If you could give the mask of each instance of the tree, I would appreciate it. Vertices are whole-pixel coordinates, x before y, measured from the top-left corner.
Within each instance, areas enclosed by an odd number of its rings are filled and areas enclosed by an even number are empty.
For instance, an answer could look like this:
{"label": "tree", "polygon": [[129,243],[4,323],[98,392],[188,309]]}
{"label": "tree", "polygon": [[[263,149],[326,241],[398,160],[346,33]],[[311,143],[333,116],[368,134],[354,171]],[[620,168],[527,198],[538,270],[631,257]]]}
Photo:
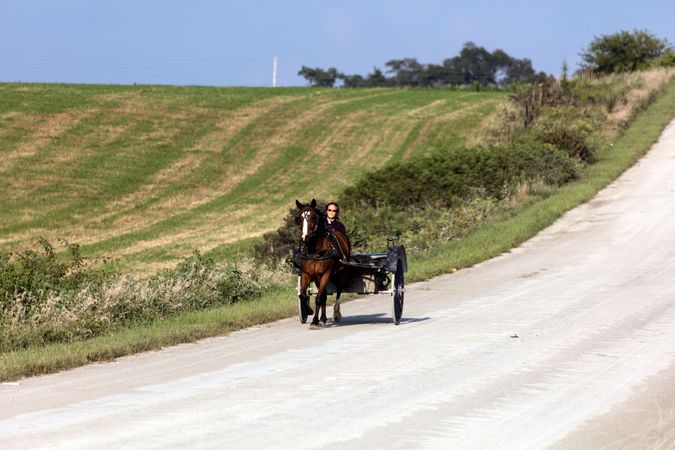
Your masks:
{"label": "tree", "polygon": [[445,85],[450,84],[450,74],[448,70],[444,65],[429,64],[424,66],[424,70],[421,76],[421,85],[430,87],[441,86]]}
{"label": "tree", "polygon": [[352,75],[348,75],[341,73],[338,74],[338,79],[342,79],[344,87],[349,88],[368,87],[368,81],[362,76],[358,74]]}
{"label": "tree", "polygon": [[595,37],[588,47],[579,54],[584,62],[580,65],[582,70],[590,70],[596,73],[607,73],[633,71],[649,67],[652,61],[662,56],[671,47],[667,40],[659,38],[645,30],[634,30],[633,32],[621,31],[617,33]]}
{"label": "tree", "polygon": [[476,84],[482,85],[495,84],[501,86],[518,83],[532,83],[538,76],[535,72],[529,59],[517,59],[510,56],[501,49],[496,49],[491,53],[483,47],[478,46],[472,42],[466,42],[458,56],[444,60],[442,74],[448,84]]}
{"label": "tree", "polygon": [[389,68],[388,72],[393,74],[393,78],[396,86],[416,86],[420,85],[421,77],[424,67],[418,62],[416,58],[405,58],[399,60],[393,59],[384,64]]}
{"label": "tree", "polygon": [[[511,59],[505,67],[505,76],[499,80],[500,84],[504,85],[524,83],[531,83],[536,79],[537,75],[533,68],[530,60],[526,58],[522,59]],[[542,76],[541,72],[538,76]]]}
{"label": "tree", "polygon": [[494,63],[492,54],[483,47],[478,47],[474,42],[466,42],[461,50],[459,55],[451,59],[450,65],[453,69],[455,81],[459,81],[459,84],[471,84],[478,82],[483,85],[490,84],[496,84],[496,76],[497,68]]}
{"label": "tree", "polygon": [[466,42],[458,56],[444,60],[442,64],[422,64],[415,58],[392,59],[386,63],[387,71],[391,76],[387,77],[379,68],[374,67],[372,73],[366,76],[338,73],[335,68],[327,69],[302,67],[298,74],[304,77],[314,86],[333,86],[337,78],[343,81],[342,86],[349,88],[362,87],[408,86],[413,87],[433,87],[449,85],[475,85],[477,90],[486,85],[506,86],[504,85],[531,83],[547,75],[543,72],[535,73],[530,60],[513,58],[501,49],[490,52],[472,42]]}
{"label": "tree", "polygon": [[365,78],[359,74],[351,75],[342,73],[338,73],[337,78],[343,81],[343,87],[348,88],[371,87],[385,87],[391,85],[391,80],[385,77],[384,73],[378,68],[374,67],[372,72]]}
{"label": "tree", "polygon": [[336,68],[332,67],[327,70],[324,70],[320,68],[311,68],[303,65],[301,69],[298,73],[298,75],[303,77],[314,87],[333,87],[339,75]]}
{"label": "tree", "polygon": [[367,80],[367,85],[370,87],[384,87],[389,86],[390,82],[386,77],[382,71],[382,70],[377,67],[374,67],[372,72],[368,75]]}

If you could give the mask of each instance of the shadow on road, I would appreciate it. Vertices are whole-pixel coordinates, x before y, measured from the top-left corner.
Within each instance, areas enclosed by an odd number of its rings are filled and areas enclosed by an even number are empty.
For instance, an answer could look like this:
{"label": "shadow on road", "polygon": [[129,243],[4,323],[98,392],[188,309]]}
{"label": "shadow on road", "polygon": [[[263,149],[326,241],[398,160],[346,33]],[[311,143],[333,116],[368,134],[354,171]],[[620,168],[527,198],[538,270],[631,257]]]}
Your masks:
{"label": "shadow on road", "polygon": [[[334,326],[344,326],[368,324],[392,324],[392,319],[390,315],[383,313],[379,313],[375,314],[361,315],[344,316],[339,323],[333,323]],[[424,321],[432,319],[429,317],[418,318],[406,317],[402,317],[399,325],[404,325],[404,324]]]}

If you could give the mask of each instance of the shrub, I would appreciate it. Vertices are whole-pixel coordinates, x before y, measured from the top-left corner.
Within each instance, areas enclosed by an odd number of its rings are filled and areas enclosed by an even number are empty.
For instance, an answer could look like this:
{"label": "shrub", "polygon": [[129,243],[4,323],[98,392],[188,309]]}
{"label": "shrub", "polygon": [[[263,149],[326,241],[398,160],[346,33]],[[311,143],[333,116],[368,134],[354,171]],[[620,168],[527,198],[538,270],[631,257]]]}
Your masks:
{"label": "shrub", "polygon": [[509,146],[459,151],[446,154],[438,154],[413,161],[394,164],[367,175],[354,186],[346,189],[342,199],[343,206],[352,210],[363,206],[378,208],[386,205],[396,211],[416,206],[421,207],[430,204],[452,207],[460,205],[463,200],[474,197],[477,190],[483,190],[486,196],[500,199],[508,196],[517,184],[525,180],[543,179],[547,184],[561,185],[575,178],[577,174],[574,164],[566,155],[552,146],[528,140],[521,140]]}
{"label": "shrub", "polygon": [[647,68],[656,59],[663,56],[666,51],[670,49],[670,44],[667,40],[659,38],[646,30],[635,30],[631,32],[623,30],[617,33],[596,37],[580,55],[583,61],[582,68],[591,70],[596,73],[606,73],[633,71]]}
{"label": "shrub", "polygon": [[64,251],[57,253],[53,245],[44,239],[39,239],[37,250],[29,249],[19,253],[10,253],[0,252],[0,296],[6,296],[14,293],[33,292],[44,290],[57,290],[72,289],[82,284],[87,279],[102,276],[87,267],[86,263],[80,252],[79,245],[63,241]]}
{"label": "shrub", "polygon": [[546,144],[552,145],[566,153],[567,155],[577,161],[585,163],[593,163],[597,161],[598,156],[596,147],[590,141],[590,136],[592,132],[592,127],[586,121],[576,121],[570,120],[566,123],[561,120],[547,117],[542,120],[538,121],[534,128],[536,138]]}

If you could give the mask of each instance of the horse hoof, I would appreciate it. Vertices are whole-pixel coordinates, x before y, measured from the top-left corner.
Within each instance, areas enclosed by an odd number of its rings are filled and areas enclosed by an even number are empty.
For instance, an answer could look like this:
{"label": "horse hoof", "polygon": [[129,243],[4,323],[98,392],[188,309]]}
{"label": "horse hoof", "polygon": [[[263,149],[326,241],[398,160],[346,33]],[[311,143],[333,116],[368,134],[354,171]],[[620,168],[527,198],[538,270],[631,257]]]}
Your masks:
{"label": "horse hoof", "polygon": [[333,320],[335,322],[340,322],[342,319],[342,315],[339,313],[334,313]]}
{"label": "horse hoof", "polygon": [[313,323],[312,323],[309,328],[311,330],[319,330],[324,328],[324,325],[320,323],[315,324]]}

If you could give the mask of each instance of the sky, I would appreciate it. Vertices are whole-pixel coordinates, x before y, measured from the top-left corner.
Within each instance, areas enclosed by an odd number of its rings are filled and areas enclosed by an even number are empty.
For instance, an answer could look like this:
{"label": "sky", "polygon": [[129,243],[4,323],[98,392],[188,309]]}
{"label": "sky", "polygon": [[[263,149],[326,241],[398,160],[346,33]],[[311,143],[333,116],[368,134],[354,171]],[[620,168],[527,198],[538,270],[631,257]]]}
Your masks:
{"label": "sky", "polygon": [[302,66],[326,68],[335,67],[343,73],[367,75],[376,67],[384,69],[388,60],[412,57],[425,64],[440,64],[443,60],[457,55],[465,42],[472,41],[490,51],[500,48],[514,58],[530,58],[535,70],[559,76],[564,60],[573,72],[580,62],[579,54],[595,37],[623,30],[644,29],[675,44],[675,0],[568,0],[562,1],[528,0],[491,1],[481,0],[274,0],[123,0],[107,1],[85,0],[0,0],[0,82],[42,82],[240,86],[271,86],[273,81],[273,59],[277,60],[276,86],[304,86],[307,82],[296,74]]}

